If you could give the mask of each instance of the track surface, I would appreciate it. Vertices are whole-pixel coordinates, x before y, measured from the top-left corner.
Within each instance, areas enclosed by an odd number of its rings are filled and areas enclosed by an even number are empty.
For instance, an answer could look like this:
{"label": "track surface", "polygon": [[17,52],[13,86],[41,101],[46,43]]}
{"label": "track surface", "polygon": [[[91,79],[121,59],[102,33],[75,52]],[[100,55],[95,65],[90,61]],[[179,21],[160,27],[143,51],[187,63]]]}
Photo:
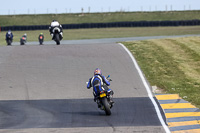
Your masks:
{"label": "track surface", "polygon": [[[182,35],[166,36],[154,36],[138,37],[133,37],[117,38],[112,38],[96,39],[92,39],[76,40],[62,40],[61,43],[64,44],[94,44],[111,43],[122,42],[126,41],[141,40],[155,39],[170,38],[183,37],[196,36],[200,36],[200,35],[194,34],[196,35]],[[27,42],[28,45],[37,45],[39,44],[38,40],[37,42]],[[57,44],[53,41],[44,41],[44,44]],[[11,44],[15,45],[20,45],[20,43],[18,42],[15,42]]]}
{"label": "track surface", "polygon": [[[147,132],[160,133],[165,132],[159,121],[153,105],[148,97],[146,90],[129,56],[121,46],[115,43],[111,43],[107,44],[93,44],[59,45],[61,46],[51,45],[35,46],[33,45],[0,47],[0,133],[20,133],[24,132],[37,133],[47,133],[52,132],[56,133],[77,132]],[[85,83],[93,74],[94,69],[98,67],[103,70],[103,75],[107,76],[110,73],[112,80],[110,88],[114,90],[114,100],[116,103],[112,110],[112,116],[105,116],[104,112],[98,109],[96,104],[93,100],[92,89],[88,90]]]}

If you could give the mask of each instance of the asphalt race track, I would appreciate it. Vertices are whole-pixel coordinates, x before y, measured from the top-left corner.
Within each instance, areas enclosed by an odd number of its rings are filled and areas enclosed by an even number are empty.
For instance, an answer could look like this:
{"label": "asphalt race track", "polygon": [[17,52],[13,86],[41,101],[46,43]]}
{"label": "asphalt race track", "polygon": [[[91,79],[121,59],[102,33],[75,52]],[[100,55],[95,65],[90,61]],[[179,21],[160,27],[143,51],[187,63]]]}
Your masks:
{"label": "asphalt race track", "polygon": [[[108,133],[113,132],[132,132],[139,133],[137,132],[161,133],[165,131],[159,120],[154,107],[148,96],[147,92],[130,57],[124,49],[118,43],[86,44],[72,44],[64,45],[62,41],[60,45],[46,45],[4,46],[0,47],[0,133],[54,133],[81,132],[91,133],[95,132],[99,133],[106,132]],[[98,109],[96,104],[93,100],[92,90],[86,89],[86,82],[93,74],[94,69],[98,67],[103,70],[103,76],[110,74],[112,80],[110,88],[115,92],[114,97],[115,104],[112,110],[112,116],[105,116],[104,112]]]}

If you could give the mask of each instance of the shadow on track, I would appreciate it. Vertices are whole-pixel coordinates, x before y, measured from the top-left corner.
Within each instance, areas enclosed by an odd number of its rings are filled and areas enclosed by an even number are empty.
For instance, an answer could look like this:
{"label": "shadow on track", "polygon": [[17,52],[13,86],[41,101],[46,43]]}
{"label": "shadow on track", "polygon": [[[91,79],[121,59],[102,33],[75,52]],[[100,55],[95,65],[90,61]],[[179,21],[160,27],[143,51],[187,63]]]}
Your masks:
{"label": "shadow on track", "polygon": [[93,102],[93,99],[62,99],[40,100],[18,100],[0,101],[0,129],[10,129],[33,128],[60,128],[83,127],[107,127],[111,125],[115,127],[120,126],[159,126],[161,125],[158,119],[152,104],[148,97],[136,97],[134,98],[114,98],[115,104],[111,110],[113,115],[109,116],[106,116],[105,113],[97,108],[97,104]]}

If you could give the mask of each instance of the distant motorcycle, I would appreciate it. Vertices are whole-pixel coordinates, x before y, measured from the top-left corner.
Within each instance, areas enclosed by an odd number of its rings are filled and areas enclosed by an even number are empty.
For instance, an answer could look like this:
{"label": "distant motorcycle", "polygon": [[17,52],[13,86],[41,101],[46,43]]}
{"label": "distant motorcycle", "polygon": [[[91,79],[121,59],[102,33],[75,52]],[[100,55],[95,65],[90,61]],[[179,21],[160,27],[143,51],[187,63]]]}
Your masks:
{"label": "distant motorcycle", "polygon": [[61,31],[59,27],[55,27],[53,30],[53,40],[57,43],[55,44],[60,45],[60,42],[62,39]]}
{"label": "distant motorcycle", "polygon": [[11,35],[8,35],[7,39],[6,40],[8,46],[10,46],[12,44],[12,40]]}
{"label": "distant motorcycle", "polygon": [[[111,115],[111,109],[113,106],[113,105],[110,101],[109,95],[110,95],[108,91],[104,90],[105,91],[101,91],[99,95],[98,97],[97,95],[97,104],[100,105],[100,109],[105,111],[106,115]],[[109,81],[113,81],[110,79],[108,79],[110,76],[109,74],[107,78],[108,82]],[[88,84],[88,82],[85,83]]]}
{"label": "distant motorcycle", "polygon": [[41,44],[42,46],[44,39],[44,37],[41,33],[38,38],[40,46]]}
{"label": "distant motorcycle", "polygon": [[26,39],[28,39],[24,36],[22,36],[22,38],[20,40],[20,45],[24,45],[26,43]]}
{"label": "distant motorcycle", "polygon": [[13,35],[10,29],[6,34],[6,39],[5,39],[7,43],[7,44],[9,47],[12,43],[13,39]]}

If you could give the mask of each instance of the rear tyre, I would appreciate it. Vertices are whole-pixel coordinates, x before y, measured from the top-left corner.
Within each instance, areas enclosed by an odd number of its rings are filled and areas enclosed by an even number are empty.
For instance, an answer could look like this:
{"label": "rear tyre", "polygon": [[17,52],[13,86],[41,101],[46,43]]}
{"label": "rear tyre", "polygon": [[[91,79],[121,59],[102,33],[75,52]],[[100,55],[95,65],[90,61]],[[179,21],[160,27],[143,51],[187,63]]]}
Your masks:
{"label": "rear tyre", "polygon": [[102,98],[102,104],[103,104],[106,115],[111,115],[110,105],[109,104],[106,98],[104,98],[106,97]]}

